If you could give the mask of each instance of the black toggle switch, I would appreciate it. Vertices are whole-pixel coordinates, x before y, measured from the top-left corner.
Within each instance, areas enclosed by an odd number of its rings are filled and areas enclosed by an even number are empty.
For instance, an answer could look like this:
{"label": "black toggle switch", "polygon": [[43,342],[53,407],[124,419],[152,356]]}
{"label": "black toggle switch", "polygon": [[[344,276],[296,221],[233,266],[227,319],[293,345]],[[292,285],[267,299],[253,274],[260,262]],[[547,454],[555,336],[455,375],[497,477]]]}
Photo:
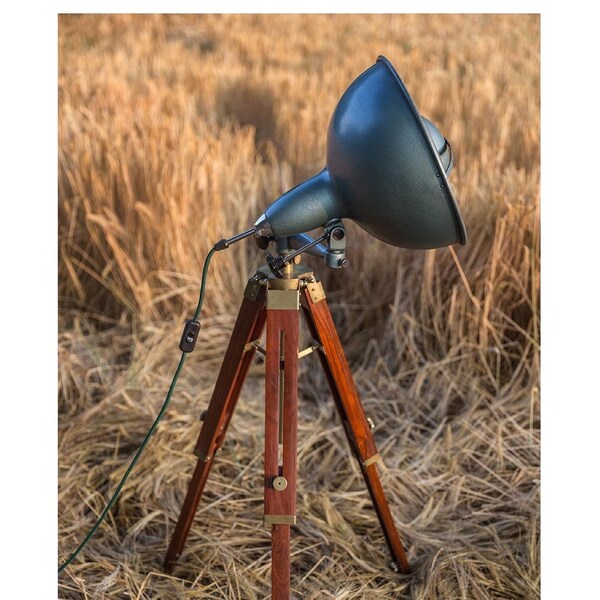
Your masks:
{"label": "black toggle switch", "polygon": [[199,321],[193,320],[187,320],[185,324],[179,345],[179,349],[183,352],[189,353],[194,350],[200,329],[200,325]]}

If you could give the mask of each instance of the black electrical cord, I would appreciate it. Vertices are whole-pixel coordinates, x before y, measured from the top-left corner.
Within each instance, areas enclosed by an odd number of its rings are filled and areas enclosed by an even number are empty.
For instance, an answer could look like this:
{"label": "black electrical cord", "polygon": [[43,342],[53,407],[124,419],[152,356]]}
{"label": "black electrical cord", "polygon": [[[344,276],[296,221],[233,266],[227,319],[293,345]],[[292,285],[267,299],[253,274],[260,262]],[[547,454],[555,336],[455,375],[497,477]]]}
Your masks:
{"label": "black electrical cord", "polygon": [[[162,406],[156,418],[130,464],[116,489],[109,501],[92,528],[77,548],[62,565],[58,566],[58,573],[64,570],[77,556],[94,534],[103,521],[114,504],[129,476],[165,413],[169,404],[174,391],[188,352],[183,351],[178,365]],[[213,255],[218,250],[223,248],[216,245],[209,252],[205,260],[203,269],[198,302],[192,321],[197,321],[203,306],[208,268]]]}

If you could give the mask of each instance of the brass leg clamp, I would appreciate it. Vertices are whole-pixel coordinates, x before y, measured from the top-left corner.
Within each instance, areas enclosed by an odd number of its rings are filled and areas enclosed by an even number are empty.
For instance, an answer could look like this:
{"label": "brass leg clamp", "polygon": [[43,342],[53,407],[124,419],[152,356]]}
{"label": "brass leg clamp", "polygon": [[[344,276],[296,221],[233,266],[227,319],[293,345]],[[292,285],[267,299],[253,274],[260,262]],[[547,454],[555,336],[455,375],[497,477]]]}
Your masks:
{"label": "brass leg clamp", "polygon": [[378,453],[374,455],[365,460],[360,459],[361,464],[366,467],[379,461],[381,458],[379,453]]}
{"label": "brass leg clamp", "polygon": [[205,454],[199,450],[194,450],[194,452],[193,452],[198,459],[201,460],[206,463],[210,461],[215,456],[211,457],[210,457]]}
{"label": "brass leg clamp", "polygon": [[272,525],[275,524],[281,524],[296,525],[296,515],[264,515],[263,520],[264,524]]}

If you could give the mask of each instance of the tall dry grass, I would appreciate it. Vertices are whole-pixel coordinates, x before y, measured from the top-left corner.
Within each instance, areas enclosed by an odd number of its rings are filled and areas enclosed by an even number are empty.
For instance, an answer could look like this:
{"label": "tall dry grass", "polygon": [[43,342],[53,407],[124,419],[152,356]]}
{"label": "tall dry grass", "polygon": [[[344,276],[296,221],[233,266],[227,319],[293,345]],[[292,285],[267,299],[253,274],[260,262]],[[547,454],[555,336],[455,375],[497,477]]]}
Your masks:
{"label": "tall dry grass", "polygon": [[[60,558],[72,550],[91,526],[159,408],[177,360],[180,323],[195,307],[201,263],[215,240],[247,228],[273,199],[322,167],[327,121],[343,90],[381,53],[391,58],[423,114],[435,122],[453,145],[457,162],[451,178],[471,240],[466,247],[420,252],[390,248],[348,223],[350,269],[338,274],[312,262],[323,281],[368,414],[376,421],[375,435],[384,459],[383,480],[401,534],[407,542],[416,573],[401,578],[386,570],[387,552],[357,468],[351,462],[322,377],[307,358],[301,376],[299,523],[294,532],[293,587],[301,598],[536,598],[539,580],[539,19],[528,15],[91,15],[68,15],[59,20],[59,386],[60,436],[59,465]],[[172,406],[109,519],[60,581],[60,597],[263,598],[268,595],[268,533],[261,524],[261,364],[254,367],[233,422],[229,442],[212,474],[177,577],[164,576],[159,567],[192,470],[198,413],[205,408],[247,277],[264,259],[252,244],[240,244],[216,256],[211,267],[200,348],[191,356]]]}

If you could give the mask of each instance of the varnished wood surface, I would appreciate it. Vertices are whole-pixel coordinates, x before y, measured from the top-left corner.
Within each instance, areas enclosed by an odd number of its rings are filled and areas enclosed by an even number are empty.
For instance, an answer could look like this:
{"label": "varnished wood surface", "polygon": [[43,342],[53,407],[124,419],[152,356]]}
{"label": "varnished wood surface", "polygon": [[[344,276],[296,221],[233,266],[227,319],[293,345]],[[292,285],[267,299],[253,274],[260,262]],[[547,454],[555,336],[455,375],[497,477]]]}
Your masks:
{"label": "varnished wood surface", "polygon": [[175,567],[178,559],[182,551],[194,518],[197,507],[202,496],[205,485],[212,463],[212,459],[206,462],[198,460],[181,510],[177,524],[172,536],[171,541],[164,562],[164,569],[166,573],[171,574]]}
{"label": "varnished wood surface", "polygon": [[[264,457],[265,479],[265,515],[295,515],[296,505],[297,439],[297,401],[299,312],[295,310],[267,310],[267,342],[265,386],[265,452]],[[284,413],[281,420],[279,412],[280,349],[280,331],[285,331],[283,354],[284,358]],[[288,484],[286,489],[282,491],[275,490],[272,485],[273,478],[281,475],[286,478]],[[281,466],[278,461],[279,449],[279,433],[280,421],[283,425],[283,458]]]}
{"label": "varnished wood surface", "polygon": [[272,525],[271,537],[272,539],[272,568],[271,583],[272,591],[271,600],[290,600],[291,589],[290,582],[290,525],[278,525]]}
{"label": "varnished wood surface", "polygon": [[371,498],[388,546],[395,562],[402,573],[410,573],[410,566],[404,548],[396,528],[394,522],[379,476],[376,463],[365,467],[361,463],[361,468],[365,482],[369,491]]}
{"label": "varnished wood surface", "polygon": [[185,544],[213,462],[215,452],[222,444],[255,350],[243,351],[247,343],[260,337],[266,317],[265,302],[265,292],[262,288],[255,302],[244,297],[230,340],[199,436],[195,449],[202,454],[196,465],[164,562],[164,568],[167,573],[172,573]]}
{"label": "varnished wood surface", "polygon": [[255,301],[244,297],[222,364],[204,422],[203,429],[216,432],[216,437],[203,436],[201,432],[194,451],[197,455],[200,452],[207,456],[211,456],[218,447],[218,442],[222,443],[224,430],[230,419],[250,364],[255,352],[254,348],[244,351],[246,344],[261,336],[266,314],[264,309],[265,301],[265,290],[261,287],[259,294]]}
{"label": "varnished wood surface", "polygon": [[377,454],[377,450],[353,378],[325,298],[314,305],[307,290],[303,288],[301,296],[302,304],[309,323],[309,327],[323,347],[325,352],[325,361],[321,362],[329,373],[328,380],[336,398],[342,403],[345,419],[351,426],[356,447],[361,459],[365,461]]}
{"label": "varnished wood surface", "polygon": [[[267,310],[267,337],[265,389],[264,515],[295,516],[296,508],[297,446],[297,399],[299,310]],[[272,552],[271,561],[272,599],[277,600],[290,600],[290,525],[275,523],[272,527]],[[279,475],[287,479],[287,487],[281,491],[273,488],[273,479]],[[283,415],[280,415],[280,381],[282,376],[284,381],[283,394]],[[282,428],[282,451],[281,462],[279,459],[280,427]],[[281,345],[282,337],[280,332],[284,332],[283,349]],[[283,365],[280,363],[283,354]]]}
{"label": "varnished wood surface", "polygon": [[314,338],[322,344],[326,353],[319,353],[320,360],[326,375],[337,408],[352,450],[356,454],[379,521],[392,556],[402,573],[410,573],[410,568],[406,554],[393,520],[378,473],[376,464],[364,465],[365,461],[377,454],[377,450],[371,429],[366,418],[352,375],[328,307],[326,299],[314,304],[308,291],[304,288],[301,298],[303,310],[310,331]]}
{"label": "varnished wood surface", "polygon": [[[235,325],[196,446],[202,457],[197,464],[165,560],[165,571],[171,573],[184,546],[213,461],[215,451],[222,443],[255,350],[243,351],[247,343],[260,337],[266,320],[267,325],[265,395],[265,515],[296,515],[297,438],[298,310],[265,310],[265,289],[261,290],[255,303],[245,297]],[[361,464],[362,473],[393,558],[402,572],[409,573],[409,565],[380,481],[376,464],[363,465],[377,454],[377,449],[326,301],[314,304],[305,288],[301,294],[301,302],[311,334],[323,346],[324,352],[318,353],[352,449]],[[290,524],[273,524],[272,529],[272,599],[277,600],[290,600]],[[284,417],[280,420],[279,382],[281,374],[280,331],[284,331]],[[284,491],[275,490],[272,485],[273,477],[283,475],[289,483]],[[279,463],[279,437],[280,421],[283,429],[283,458]]]}

